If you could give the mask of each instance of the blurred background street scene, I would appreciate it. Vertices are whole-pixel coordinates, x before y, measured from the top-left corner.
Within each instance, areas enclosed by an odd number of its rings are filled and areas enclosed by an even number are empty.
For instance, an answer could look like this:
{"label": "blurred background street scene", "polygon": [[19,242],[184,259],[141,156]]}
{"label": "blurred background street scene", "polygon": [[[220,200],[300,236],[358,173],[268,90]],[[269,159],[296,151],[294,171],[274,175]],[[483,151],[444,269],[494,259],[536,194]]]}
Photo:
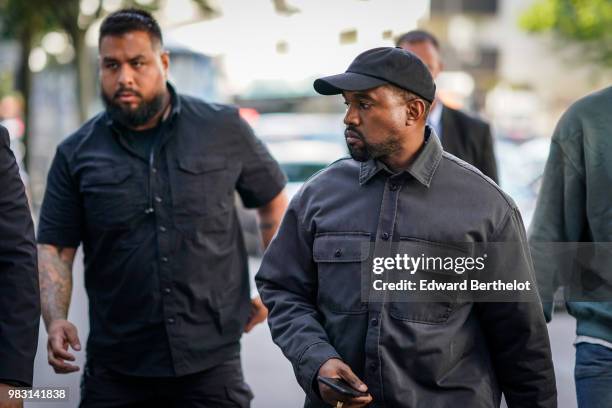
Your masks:
{"label": "blurred background street scene", "polygon": [[[291,196],[310,175],[346,154],[342,120],[344,109],[342,98],[321,97],[311,86],[315,78],[344,71],[352,59],[363,50],[379,46],[393,46],[399,34],[421,27],[439,37],[445,69],[437,81],[440,99],[448,106],[464,110],[491,122],[502,188],[517,202],[527,226],[531,220],[553,129],[562,112],[577,98],[612,84],[612,2],[608,0],[137,0],[0,0],[0,122],[8,128],[35,214],[41,203],[48,169],[57,144],[103,107],[99,97],[97,54],[98,28],[103,16],[122,7],[135,6],[151,10],[161,24],[171,59],[171,79],[178,91],[211,101],[236,104],[286,172],[289,180],[288,192]],[[304,396],[294,379],[292,369],[271,340],[268,328],[262,325],[243,338],[243,360],[246,376],[255,393],[254,407],[300,407]],[[559,389],[559,407],[576,407],[573,377],[574,320],[560,312],[549,326]],[[70,386],[72,408],[78,404],[80,374],[55,375],[46,362],[46,334],[42,325],[35,371],[35,386]],[[82,263],[77,259],[70,317],[84,338],[88,332],[87,299],[83,288]],[[253,216],[246,211],[241,214],[254,274],[261,251]]]}

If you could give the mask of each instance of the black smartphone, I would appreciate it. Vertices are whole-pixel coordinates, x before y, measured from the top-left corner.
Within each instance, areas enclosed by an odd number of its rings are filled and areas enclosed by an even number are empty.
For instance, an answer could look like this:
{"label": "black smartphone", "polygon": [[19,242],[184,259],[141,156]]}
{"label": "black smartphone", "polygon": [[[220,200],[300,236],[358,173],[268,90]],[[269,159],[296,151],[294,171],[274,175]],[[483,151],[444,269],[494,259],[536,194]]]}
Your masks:
{"label": "black smartphone", "polygon": [[322,383],[328,386],[335,391],[343,395],[351,397],[356,397],[367,396],[369,393],[359,391],[353,388],[346,382],[343,379],[318,376],[317,379]]}

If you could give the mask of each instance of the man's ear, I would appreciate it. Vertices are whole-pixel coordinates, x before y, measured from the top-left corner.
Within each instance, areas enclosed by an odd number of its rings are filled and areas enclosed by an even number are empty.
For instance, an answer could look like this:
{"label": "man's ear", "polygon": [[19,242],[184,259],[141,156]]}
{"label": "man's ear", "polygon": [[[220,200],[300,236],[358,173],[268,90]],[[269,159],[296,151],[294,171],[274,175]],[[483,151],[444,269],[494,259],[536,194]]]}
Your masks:
{"label": "man's ear", "polygon": [[170,61],[170,56],[168,51],[162,50],[161,53],[160,57],[164,74],[166,78],[168,77]]}
{"label": "man's ear", "polygon": [[423,100],[419,99],[413,99],[406,104],[406,125],[411,126],[420,121],[425,116],[426,106]]}

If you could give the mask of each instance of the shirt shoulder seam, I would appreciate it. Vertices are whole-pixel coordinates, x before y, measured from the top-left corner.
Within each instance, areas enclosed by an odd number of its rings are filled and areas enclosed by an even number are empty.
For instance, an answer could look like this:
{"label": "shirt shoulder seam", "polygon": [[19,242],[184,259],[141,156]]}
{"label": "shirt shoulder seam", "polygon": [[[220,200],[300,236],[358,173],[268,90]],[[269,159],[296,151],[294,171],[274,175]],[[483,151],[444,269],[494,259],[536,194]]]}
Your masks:
{"label": "shirt shoulder seam", "polygon": [[508,198],[501,188],[497,185],[490,179],[479,171],[474,167],[465,162],[464,162],[452,155],[447,152],[443,152],[443,157],[454,164],[479,177],[483,180],[499,194],[510,208],[515,208],[515,205]]}

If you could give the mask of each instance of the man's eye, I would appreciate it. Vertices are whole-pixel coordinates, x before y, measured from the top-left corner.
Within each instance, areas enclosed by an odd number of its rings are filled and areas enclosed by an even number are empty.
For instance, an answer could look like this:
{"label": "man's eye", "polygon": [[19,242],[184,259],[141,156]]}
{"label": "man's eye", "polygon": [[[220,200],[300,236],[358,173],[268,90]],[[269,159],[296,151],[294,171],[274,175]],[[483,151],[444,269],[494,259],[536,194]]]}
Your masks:
{"label": "man's eye", "polygon": [[118,64],[113,62],[105,64],[105,68],[108,69],[114,70],[118,68]]}
{"label": "man's eye", "polygon": [[370,103],[364,102],[360,102],[359,105],[361,109],[366,110],[370,109],[372,105]]}
{"label": "man's eye", "polygon": [[138,68],[143,66],[144,65],[142,61],[134,61],[132,64],[132,66]]}

